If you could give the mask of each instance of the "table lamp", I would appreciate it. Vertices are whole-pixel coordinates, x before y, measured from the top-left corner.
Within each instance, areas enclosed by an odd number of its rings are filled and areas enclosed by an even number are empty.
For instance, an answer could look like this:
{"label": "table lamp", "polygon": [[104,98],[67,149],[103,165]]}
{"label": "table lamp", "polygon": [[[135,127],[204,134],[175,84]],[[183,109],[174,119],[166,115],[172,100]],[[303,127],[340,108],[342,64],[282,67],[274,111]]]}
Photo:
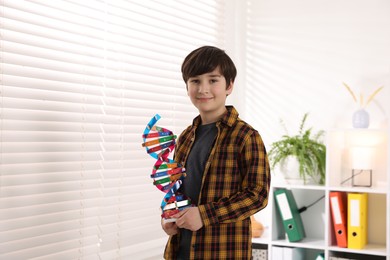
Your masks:
{"label": "table lamp", "polygon": [[351,161],[352,175],[350,179],[352,180],[352,186],[368,187],[372,187],[372,175],[373,167],[374,149],[369,146],[351,146]]}

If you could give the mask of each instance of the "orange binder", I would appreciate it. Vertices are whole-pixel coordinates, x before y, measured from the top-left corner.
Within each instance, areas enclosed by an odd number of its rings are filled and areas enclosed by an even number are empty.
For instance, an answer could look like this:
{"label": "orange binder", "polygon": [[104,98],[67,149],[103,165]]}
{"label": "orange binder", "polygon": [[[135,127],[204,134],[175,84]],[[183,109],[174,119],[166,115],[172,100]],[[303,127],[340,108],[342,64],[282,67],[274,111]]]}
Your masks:
{"label": "orange binder", "polygon": [[335,235],[337,243],[337,246],[345,248],[347,247],[347,240],[348,236],[347,231],[347,200],[346,193],[342,192],[338,192],[334,191],[329,193],[330,199],[330,208],[332,216],[333,223]]}

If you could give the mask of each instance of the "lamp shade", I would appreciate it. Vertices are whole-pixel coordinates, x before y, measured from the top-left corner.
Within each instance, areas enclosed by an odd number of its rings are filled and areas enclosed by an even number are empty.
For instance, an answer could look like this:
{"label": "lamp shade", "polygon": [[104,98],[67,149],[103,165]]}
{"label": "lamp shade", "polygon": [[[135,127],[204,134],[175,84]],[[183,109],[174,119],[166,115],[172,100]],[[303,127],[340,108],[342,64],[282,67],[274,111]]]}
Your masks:
{"label": "lamp shade", "polygon": [[374,149],[372,147],[366,146],[353,146],[351,149],[351,169],[369,170],[373,168]]}

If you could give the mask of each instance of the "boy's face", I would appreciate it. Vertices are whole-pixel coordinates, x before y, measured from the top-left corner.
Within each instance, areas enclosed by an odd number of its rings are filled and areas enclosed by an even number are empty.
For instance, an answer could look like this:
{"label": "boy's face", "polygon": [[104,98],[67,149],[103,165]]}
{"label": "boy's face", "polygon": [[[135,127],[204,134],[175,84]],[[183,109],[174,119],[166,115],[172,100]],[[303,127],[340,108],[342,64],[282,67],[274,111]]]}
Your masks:
{"label": "boy's face", "polygon": [[190,77],[187,82],[187,91],[191,101],[194,105],[199,111],[202,116],[206,116],[209,118],[214,116],[217,117],[216,119],[224,113],[226,109],[225,106],[226,97],[232,92],[233,87],[233,83],[231,83],[227,86],[225,78],[220,72],[219,67],[217,67],[214,71],[193,77]]}

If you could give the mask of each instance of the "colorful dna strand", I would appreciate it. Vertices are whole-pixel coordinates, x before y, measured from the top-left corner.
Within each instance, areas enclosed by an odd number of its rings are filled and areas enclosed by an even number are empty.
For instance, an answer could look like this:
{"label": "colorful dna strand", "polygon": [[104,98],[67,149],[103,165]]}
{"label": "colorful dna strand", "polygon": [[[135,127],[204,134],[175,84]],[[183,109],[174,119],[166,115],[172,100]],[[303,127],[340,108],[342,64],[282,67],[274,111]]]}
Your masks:
{"label": "colorful dna strand", "polygon": [[174,150],[176,136],[169,130],[155,125],[161,117],[157,113],[147,125],[142,136],[144,141],[142,146],[145,147],[148,154],[157,160],[153,168],[151,176],[153,179],[153,184],[160,190],[166,193],[166,194],[161,203],[162,214],[161,216],[167,221],[175,221],[170,217],[187,207],[191,206],[191,202],[189,198],[178,192],[183,180],[186,176],[185,169],[182,165],[176,162],[172,159],[168,158],[169,154]]}

